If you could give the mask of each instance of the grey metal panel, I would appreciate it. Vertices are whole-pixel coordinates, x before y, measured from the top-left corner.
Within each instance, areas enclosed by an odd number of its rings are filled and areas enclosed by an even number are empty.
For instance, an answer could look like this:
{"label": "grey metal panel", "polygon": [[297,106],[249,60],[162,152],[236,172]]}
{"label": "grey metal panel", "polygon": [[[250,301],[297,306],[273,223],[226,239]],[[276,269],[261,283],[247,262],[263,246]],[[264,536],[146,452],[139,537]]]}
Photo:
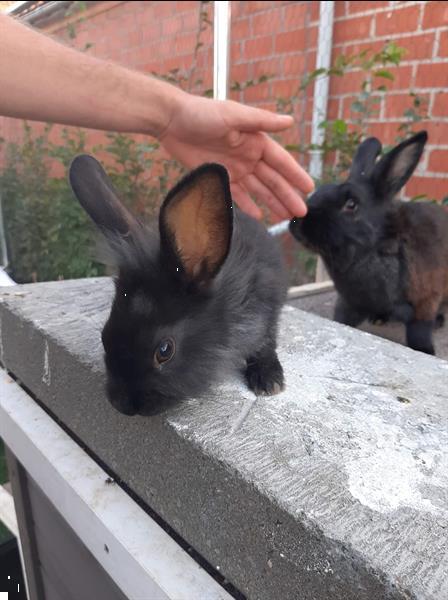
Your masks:
{"label": "grey metal panel", "polygon": [[23,559],[25,563],[26,576],[29,595],[29,600],[45,600],[44,590],[41,571],[38,557],[32,513],[28,492],[27,479],[26,472],[6,446],[5,451],[9,475],[13,493],[22,550]]}
{"label": "grey metal panel", "polygon": [[126,600],[126,596],[122,593],[109,576],[59,514],[35,482],[27,475],[27,485],[34,526],[37,549],[44,585],[46,592],[45,596],[46,600],[78,600],[91,598],[97,600]]}
{"label": "grey metal panel", "polygon": [[28,579],[31,600],[128,600],[60,515],[39,487],[10,452],[8,452],[8,466],[13,486],[14,497]]}

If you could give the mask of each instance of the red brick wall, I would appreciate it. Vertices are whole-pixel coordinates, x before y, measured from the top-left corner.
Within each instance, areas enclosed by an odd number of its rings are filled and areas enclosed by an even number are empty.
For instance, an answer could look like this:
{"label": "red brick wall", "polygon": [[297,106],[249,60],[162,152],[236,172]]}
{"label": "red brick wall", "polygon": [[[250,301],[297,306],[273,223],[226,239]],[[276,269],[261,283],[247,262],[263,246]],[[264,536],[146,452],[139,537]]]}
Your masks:
{"label": "red brick wall", "polygon": [[[441,199],[448,193],[448,2],[428,2],[350,1],[336,1],[333,57],[342,52],[355,53],[366,47],[380,48],[386,41],[392,40],[409,50],[400,65],[392,70],[396,78],[381,103],[379,117],[369,123],[369,130],[387,144],[393,142],[405,108],[409,103],[409,90],[415,91],[427,99],[430,119],[421,126],[428,129],[430,137],[428,148],[417,174],[407,188],[407,195],[424,193]],[[277,98],[294,96],[302,73],[314,69],[319,18],[319,2],[257,1],[232,1],[231,80],[241,82],[267,75],[271,76],[267,82],[231,94],[234,99],[275,110]],[[187,69],[192,64],[199,21],[199,1],[153,2],[112,2],[99,3],[88,9],[83,22],[76,24],[77,37],[69,41],[66,22],[51,27],[49,31],[82,49],[87,42],[95,45],[87,52],[147,72],[165,73],[174,68]],[[353,96],[359,88],[360,74],[355,71],[343,78],[333,78],[330,85],[329,117],[348,118]],[[202,45],[197,53],[195,74],[191,81],[204,80],[195,89],[206,89],[212,86],[212,31],[208,26],[201,36]],[[312,103],[312,88],[295,107],[297,126],[283,138],[292,143],[309,140]],[[18,124],[10,119],[1,119],[0,136],[15,140],[19,134]],[[98,141],[98,134],[90,135],[91,141]],[[205,8],[210,15],[212,8],[210,4]]]}

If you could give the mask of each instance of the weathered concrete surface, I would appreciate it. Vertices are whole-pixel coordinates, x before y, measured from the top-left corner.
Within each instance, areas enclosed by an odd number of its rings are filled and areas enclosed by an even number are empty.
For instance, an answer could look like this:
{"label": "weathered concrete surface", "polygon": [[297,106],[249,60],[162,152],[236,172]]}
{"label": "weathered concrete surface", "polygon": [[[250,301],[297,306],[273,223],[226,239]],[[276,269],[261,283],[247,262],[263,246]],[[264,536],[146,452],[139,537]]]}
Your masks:
{"label": "weathered concrete surface", "polygon": [[276,397],[255,399],[239,380],[222,383],[205,399],[192,399],[156,418],[126,417],[114,411],[104,398],[100,330],[108,311],[113,286],[108,280],[85,280],[0,289],[0,360],[103,461],[213,565],[251,599],[313,600],[434,599],[448,598],[448,426],[448,363],[287,306],[282,317],[279,354],[286,371],[287,391]]}
{"label": "weathered concrete surface", "polygon": [[[327,318],[332,319],[337,296],[335,291],[314,294],[300,298],[290,300],[289,304],[294,307]],[[379,325],[366,322],[361,325],[359,329],[398,343],[406,346],[405,325],[398,323],[388,323]],[[448,361],[448,311],[447,313],[447,322],[444,327],[439,328],[434,331],[434,343],[437,356]]]}

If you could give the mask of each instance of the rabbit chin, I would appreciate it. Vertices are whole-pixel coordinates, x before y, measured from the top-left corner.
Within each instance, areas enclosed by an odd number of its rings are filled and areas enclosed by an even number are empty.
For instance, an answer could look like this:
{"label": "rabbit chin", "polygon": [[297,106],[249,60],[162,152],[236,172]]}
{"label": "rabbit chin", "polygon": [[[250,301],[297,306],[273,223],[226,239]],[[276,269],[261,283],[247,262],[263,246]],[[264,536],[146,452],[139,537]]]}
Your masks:
{"label": "rabbit chin", "polygon": [[306,217],[304,218],[294,218],[291,222],[290,227],[290,231],[294,238],[307,249],[317,254],[321,254],[323,251],[323,244],[315,243],[309,238],[312,237],[308,235],[305,227],[305,223]]}
{"label": "rabbit chin", "polygon": [[106,394],[112,406],[119,412],[127,416],[153,416],[164,412],[180,401],[173,396],[164,395],[156,391],[150,392],[143,391],[139,392],[135,391],[130,391],[122,384],[109,378],[106,385]]}

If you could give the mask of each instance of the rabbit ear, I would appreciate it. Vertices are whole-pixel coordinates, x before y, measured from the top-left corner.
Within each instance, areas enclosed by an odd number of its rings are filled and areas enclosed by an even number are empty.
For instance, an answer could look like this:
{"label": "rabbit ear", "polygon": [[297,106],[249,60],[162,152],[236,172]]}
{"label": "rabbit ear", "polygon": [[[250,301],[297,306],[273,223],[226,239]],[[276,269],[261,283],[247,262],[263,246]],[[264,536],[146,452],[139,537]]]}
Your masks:
{"label": "rabbit ear", "polygon": [[120,202],[113,187],[111,182],[99,162],[90,155],[79,155],[72,161],[69,171],[69,178],[70,184],[77,198],[81,205],[101,231],[107,236],[111,234],[127,235],[135,228],[137,221]]}
{"label": "rabbit ear", "polygon": [[415,169],[421,157],[428,136],[426,131],[422,131],[395,147],[382,158],[376,165],[372,174],[372,178],[376,193],[380,199],[390,199],[404,186],[411,176]]}
{"label": "rabbit ear", "polygon": [[162,252],[169,262],[171,267],[189,282],[201,286],[209,284],[217,274],[229,253],[233,227],[233,209],[228,175],[225,168],[217,164],[206,164],[189,174],[169,193],[161,209],[159,222]]}
{"label": "rabbit ear", "polygon": [[363,141],[358,148],[355,154],[350,171],[349,179],[364,177],[368,177],[371,173],[375,165],[376,159],[382,148],[380,141],[376,138],[372,137]]}

